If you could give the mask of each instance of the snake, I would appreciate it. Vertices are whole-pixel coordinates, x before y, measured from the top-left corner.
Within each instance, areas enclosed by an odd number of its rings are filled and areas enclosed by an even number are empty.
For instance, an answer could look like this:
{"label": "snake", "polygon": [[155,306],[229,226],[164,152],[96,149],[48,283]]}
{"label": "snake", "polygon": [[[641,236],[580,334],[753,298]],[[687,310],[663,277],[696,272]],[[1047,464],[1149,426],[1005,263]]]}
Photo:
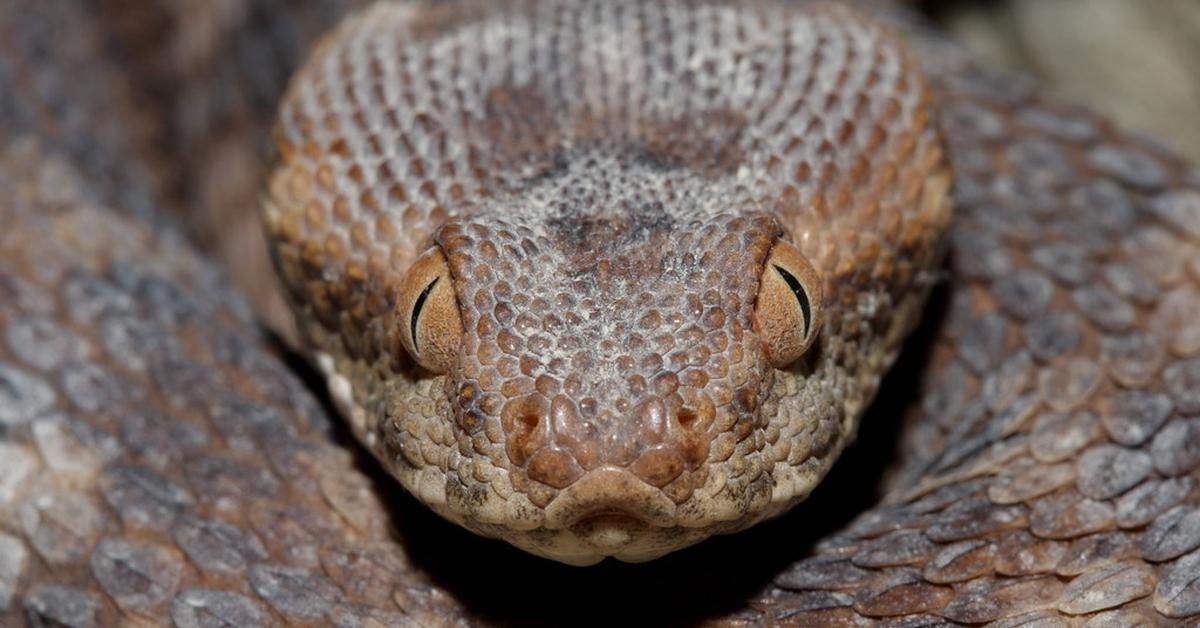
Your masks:
{"label": "snake", "polygon": [[[987,65],[903,15],[839,3],[547,0],[539,2],[393,2],[130,7],[115,0],[97,8],[53,0],[31,11],[0,3],[0,10],[0,423],[0,623],[7,625],[543,625],[584,624],[1129,626],[1186,624],[1200,616],[1200,278],[1200,178],[1193,166],[1085,108],[1057,101],[1025,77]],[[203,253],[203,206],[218,204],[210,233],[261,219],[262,249],[223,269]]]}

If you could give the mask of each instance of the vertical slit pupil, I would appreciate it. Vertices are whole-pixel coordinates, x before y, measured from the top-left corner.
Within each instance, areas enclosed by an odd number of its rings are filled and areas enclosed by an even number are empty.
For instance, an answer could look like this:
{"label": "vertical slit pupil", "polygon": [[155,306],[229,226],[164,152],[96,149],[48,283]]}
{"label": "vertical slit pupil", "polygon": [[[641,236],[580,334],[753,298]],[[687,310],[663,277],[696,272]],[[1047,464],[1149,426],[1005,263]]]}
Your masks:
{"label": "vertical slit pupil", "polygon": [[788,285],[796,297],[802,312],[804,323],[804,337],[808,336],[811,323],[811,305],[806,292],[798,280],[789,272],[778,265],[773,265],[775,269]]}
{"label": "vertical slit pupil", "polygon": [[435,277],[422,291],[417,298],[412,311],[410,323],[410,332],[413,344],[414,351],[419,353],[418,337],[416,328],[420,313],[427,299],[438,282],[441,277]]}

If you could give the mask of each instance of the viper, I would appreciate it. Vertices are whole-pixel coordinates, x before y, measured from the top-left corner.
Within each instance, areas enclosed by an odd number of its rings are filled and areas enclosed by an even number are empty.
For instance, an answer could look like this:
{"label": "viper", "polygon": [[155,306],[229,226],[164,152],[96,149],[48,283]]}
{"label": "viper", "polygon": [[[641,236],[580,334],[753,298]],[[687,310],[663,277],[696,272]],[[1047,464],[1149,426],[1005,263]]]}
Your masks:
{"label": "viper", "polygon": [[[50,24],[71,22],[94,37],[50,48],[33,17],[6,15],[5,85],[0,304],[0,609],[17,621],[92,624],[170,619],[177,623],[579,621],[579,602],[624,596],[665,602],[658,618],[773,623],[1164,624],[1200,613],[1200,448],[1200,324],[1196,324],[1200,185],[1188,164],[1084,110],[1046,99],[1026,80],[982,65],[921,27],[836,4],[550,1],[371,4],[355,12],[316,44],[280,99],[262,199],[227,210],[261,219],[266,249],[227,270],[234,278],[277,273],[285,309],[258,309],[312,364],[343,419],[332,419],[254,328],[255,319],[221,276],[179,236],[172,205],[189,206],[198,176],[217,188],[234,174],[137,124],[146,117],[187,130],[193,93],[150,63],[108,19],[83,9],[33,11]],[[821,478],[863,458],[834,462],[853,439],[895,438],[879,501],[859,482],[871,506],[850,521],[827,521],[842,492],[821,500]],[[443,518],[541,557],[531,558],[433,522],[406,531],[393,481]],[[610,557],[644,564],[563,571],[544,558],[584,566]],[[300,36],[265,34],[256,52]],[[908,340],[901,372],[883,380]],[[232,79],[261,85],[270,71]]]}

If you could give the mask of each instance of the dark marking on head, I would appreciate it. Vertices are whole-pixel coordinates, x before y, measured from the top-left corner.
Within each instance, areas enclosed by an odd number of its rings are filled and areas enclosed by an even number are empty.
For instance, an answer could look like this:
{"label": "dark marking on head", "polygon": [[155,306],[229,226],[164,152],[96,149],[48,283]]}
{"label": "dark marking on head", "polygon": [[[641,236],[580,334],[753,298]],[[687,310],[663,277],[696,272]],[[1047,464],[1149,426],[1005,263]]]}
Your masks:
{"label": "dark marking on head", "polygon": [[[652,177],[646,177],[644,169],[618,158],[594,158],[608,147],[601,146],[577,147],[572,166],[558,180],[547,182],[539,192],[552,210],[539,220],[551,235],[552,246],[570,260],[569,264],[583,269],[595,267],[597,259],[604,258],[614,262],[623,258],[657,258],[662,247],[659,240],[674,233],[679,208],[663,198],[664,194]],[[628,146],[617,149],[627,155]]]}
{"label": "dark marking on head", "polygon": [[641,138],[644,146],[638,155],[639,161],[644,165],[655,170],[666,170],[684,168],[709,175],[729,174],[735,172],[746,159],[741,143],[748,121],[743,113],[726,109],[715,109],[672,119],[660,120],[646,124],[641,133]]}
{"label": "dark marking on head", "polygon": [[484,116],[476,122],[476,132],[486,139],[491,158],[496,169],[516,173],[522,181],[536,181],[552,176],[563,169],[568,162],[563,152],[563,134],[559,120],[563,114],[562,105],[546,95],[542,87],[532,83],[529,85],[502,85],[494,87],[487,92],[484,103]]}

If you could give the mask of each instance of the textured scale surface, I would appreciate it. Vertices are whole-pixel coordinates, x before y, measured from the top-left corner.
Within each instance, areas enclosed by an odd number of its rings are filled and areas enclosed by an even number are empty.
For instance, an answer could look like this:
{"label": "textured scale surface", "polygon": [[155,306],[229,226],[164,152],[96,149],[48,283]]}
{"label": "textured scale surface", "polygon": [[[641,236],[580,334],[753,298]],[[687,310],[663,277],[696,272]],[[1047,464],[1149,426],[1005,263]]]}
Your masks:
{"label": "textured scale surface", "polygon": [[[948,213],[948,176],[923,80],[894,38],[839,6],[541,2],[431,6],[379,4],[343,25],[300,72],[281,108],[280,153],[265,214],[277,260],[302,321],[355,431],[404,485],[443,515],[474,530],[566,562],[591,563],[609,555],[640,561],[777,514],[808,494],[855,432],[859,415],[924,303]],[[824,278],[827,319],[810,357],[784,369],[771,368],[753,324],[755,298],[770,249],[780,240],[792,242]],[[409,323],[394,305],[403,273],[431,243],[447,257],[465,331],[455,365],[442,377],[414,367],[397,337]]]}
{"label": "textured scale surface", "polygon": [[[18,29],[29,8],[0,4],[0,25],[26,38],[0,37],[0,139],[0,625],[337,625],[606,623],[642,607],[638,620],[743,625],[881,625],[1110,626],[1187,624],[1200,616],[1199,366],[1200,174],[1158,147],[1120,132],[1094,113],[1046,99],[1027,80],[975,64],[956,48],[920,31],[904,31],[932,90],[957,182],[947,272],[896,375],[886,380],[853,448],[809,501],[774,522],[642,565],[604,564],[583,571],[556,565],[441,523],[402,493],[338,431],[338,422],[274,355],[225,279],[164,221],[144,222],[145,209],[170,209],[174,199],[152,187],[111,179],[112,154],[151,174],[164,167],[151,139],[123,139],[90,152],[63,140],[61,123],[35,123],[15,82],[35,75],[51,46],[51,30]],[[97,15],[49,0],[33,12],[92,34],[70,39],[84,52],[58,70],[89,76],[140,76],[110,59]],[[136,80],[103,89],[41,93],[63,119],[146,118]],[[296,64],[294,41],[275,32],[238,60],[252,68],[262,49],[282,50],[279,73]],[[259,110],[238,109],[238,123],[263,132]],[[891,462],[876,504],[879,464],[871,443]],[[235,21],[226,28],[242,37],[260,30]],[[327,20],[297,10],[288,19]]]}

